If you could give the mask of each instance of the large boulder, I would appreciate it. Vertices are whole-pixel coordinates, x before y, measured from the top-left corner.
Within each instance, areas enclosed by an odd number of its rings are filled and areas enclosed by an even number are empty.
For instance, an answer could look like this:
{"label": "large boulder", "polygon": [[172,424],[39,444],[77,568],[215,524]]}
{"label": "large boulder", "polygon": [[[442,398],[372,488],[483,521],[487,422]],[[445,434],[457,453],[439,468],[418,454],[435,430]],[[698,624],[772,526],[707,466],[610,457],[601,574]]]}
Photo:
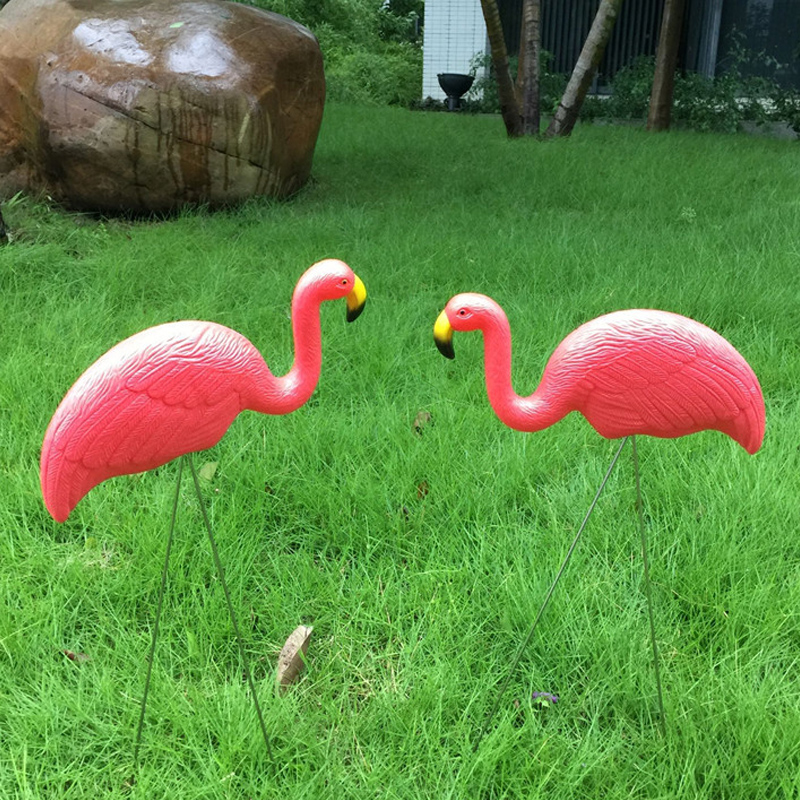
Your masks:
{"label": "large boulder", "polygon": [[0,195],[42,190],[69,207],[86,210],[160,213],[198,202],[214,206],[233,203],[255,195],[288,196],[307,182],[323,110],[325,85],[321,53],[316,39],[306,28],[282,16],[221,0],[11,0],[0,12]]}

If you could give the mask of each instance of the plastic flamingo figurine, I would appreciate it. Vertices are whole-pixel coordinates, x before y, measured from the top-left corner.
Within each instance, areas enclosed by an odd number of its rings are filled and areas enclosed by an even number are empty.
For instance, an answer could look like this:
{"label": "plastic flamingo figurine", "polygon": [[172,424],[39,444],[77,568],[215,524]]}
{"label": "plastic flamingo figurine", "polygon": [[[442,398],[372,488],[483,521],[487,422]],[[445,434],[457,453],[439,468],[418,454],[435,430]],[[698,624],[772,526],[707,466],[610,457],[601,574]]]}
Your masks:
{"label": "plastic flamingo figurine", "polygon": [[[320,305],[324,301],[346,298],[348,322],[357,319],[366,302],[366,287],[345,263],[330,258],[313,265],[301,276],[292,297],[292,320],[295,348],[294,364],[283,377],[275,377],[256,348],[243,335],[214,322],[182,321],[160,325],[131,336],[108,351],[83,373],[62,400],[48,427],[42,447],[40,476],[44,503],[55,520],[63,523],[87,491],[108,478],[152,469],[183,455],[211,447],[219,441],[239,413],[246,409],[268,414],[286,414],[306,403],[317,385],[321,367]],[[192,461],[188,459],[237,640],[267,749],[269,742],[237,623]],[[136,763],[173,533],[182,466],[181,462],[160,590],[134,756]]]}
{"label": "plastic flamingo figurine", "polygon": [[145,471],[162,465],[181,455],[210,448],[220,440],[238,414],[246,409],[268,414],[286,414],[299,408],[311,397],[320,376],[321,356],[319,307],[323,301],[346,297],[348,322],[357,318],[367,297],[364,285],[345,263],[331,259],[314,264],[300,279],[292,297],[292,322],[295,344],[295,362],[285,377],[275,377],[256,348],[243,335],[214,322],[182,321],[155,326],[130,337],[109,350],[82,374],[61,402],[46,431],[41,456],[41,486],[46,506],[56,521],[64,522],[80,499],[93,487],[111,477]]}
{"label": "plastic flamingo figurine", "polygon": [[486,387],[490,404],[502,422],[520,431],[539,431],[557,422],[573,410],[581,413],[602,437],[623,439],[512,666],[476,743],[476,749],[497,707],[515,666],[533,634],[628,437],[632,441],[647,598],[662,730],[664,715],[652,607],[635,434],[672,438],[710,429],[726,433],[752,455],[761,447],[765,428],[765,406],[758,380],[747,362],[729,342],[705,325],[677,314],[654,310],[629,310],[610,313],[583,324],[564,339],[548,360],[539,387],[527,398],[515,394],[511,380],[511,339],[509,322],[499,304],[482,294],[466,293],[452,297],[434,325],[434,339],[441,353],[453,359],[453,331],[479,330],[483,332]]}

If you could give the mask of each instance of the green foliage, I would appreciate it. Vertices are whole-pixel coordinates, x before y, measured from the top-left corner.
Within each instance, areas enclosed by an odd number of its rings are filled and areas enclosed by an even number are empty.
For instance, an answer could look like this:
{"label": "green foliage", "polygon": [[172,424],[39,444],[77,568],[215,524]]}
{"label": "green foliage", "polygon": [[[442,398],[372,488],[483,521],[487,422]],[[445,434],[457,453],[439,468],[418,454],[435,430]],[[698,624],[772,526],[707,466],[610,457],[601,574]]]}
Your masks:
{"label": "green foliage", "polygon": [[[797,152],[794,143],[678,131],[665,138],[622,127],[578,126],[569,141],[506,140],[492,117],[330,104],[315,156],[313,184],[288,203],[256,201],[223,213],[187,212],[165,222],[113,220],[63,212],[23,197],[2,205],[12,242],[0,249],[0,475],[0,798],[17,800],[442,799],[783,800],[800,794],[800,477],[800,325],[795,284],[798,250]],[[289,298],[301,270],[324,255],[346,259],[364,280],[370,295],[360,320],[348,326],[341,303],[322,308],[323,363],[320,384],[308,406],[281,418],[243,412],[216,448],[196,459],[219,464],[205,492],[277,760],[267,760],[191,486],[184,484],[138,774],[132,782],[132,750],[177,465],[103,482],[61,526],[46,516],[37,484],[39,447],[50,416],[77,375],[115,342],[150,325],[181,318],[213,318],[248,335],[277,374],[292,363]],[[456,361],[442,359],[432,341],[432,322],[456,291],[485,291],[505,307],[512,326],[514,382],[519,393],[532,392],[548,355],[567,332],[589,318],[622,307],[661,307],[700,319],[727,337],[753,365],[767,399],[767,438],[754,458],[717,431],[671,440],[638,440],[667,715],[667,738],[658,736],[630,453],[624,454],[478,753],[470,745],[615,448],[575,414],[537,435],[512,432],[497,421],[486,400],[479,335],[456,336]],[[273,692],[272,668],[284,639],[299,624],[314,625],[306,673],[285,696]],[[559,702],[543,708],[532,693],[558,694]],[[433,416],[418,435],[412,424],[421,410]]]}
{"label": "green foliage", "polygon": [[749,65],[775,68],[778,64],[761,54],[752,53],[744,45],[743,35],[733,33],[727,68],[722,74],[711,79],[691,73],[676,80],[674,102],[675,118],[693,129],[702,131],[717,130],[727,132],[736,132],[744,120],[762,124],[775,118],[769,107],[763,103],[782,91],[775,81],[765,77],[749,77],[745,68]]}
{"label": "green foliage", "polygon": [[421,85],[422,63],[422,51],[413,44],[388,42],[372,51],[342,47],[329,47],[330,56],[326,64],[326,73],[329,98],[336,101],[409,106],[419,95]]}
{"label": "green foliage", "polygon": [[253,0],[253,5],[282,14],[306,26],[317,36],[324,56],[328,95],[331,99],[348,102],[408,105],[418,98],[422,81],[422,54],[419,22],[423,8],[422,0],[397,0],[388,4],[380,0]]}
{"label": "green foliage", "polygon": [[[481,75],[476,79],[470,92],[462,103],[464,110],[476,113],[499,113],[500,109],[498,88],[490,54],[479,54],[473,58],[470,67],[470,73],[476,75],[480,71]],[[550,71],[553,57],[551,53],[540,50],[540,107],[543,113],[550,113],[556,108],[566,85],[566,76]],[[510,56],[509,61],[512,78],[516,80],[518,65],[518,56]]]}
{"label": "green foliage", "polygon": [[586,112],[619,119],[633,119],[646,117],[648,109],[654,74],[654,58],[646,56],[640,56],[631,64],[619,70],[614,77],[612,94],[604,97],[591,98],[595,104]]}
{"label": "green foliage", "polygon": [[[491,55],[487,53],[479,53],[471,59],[469,72],[475,79],[469,93],[461,100],[463,109],[476,113],[500,113],[499,96],[496,79],[492,65]],[[510,64],[513,74],[516,69],[517,57],[511,57]]]}
{"label": "green foliage", "polygon": [[[751,76],[755,69],[775,71],[780,65],[762,54],[755,54],[745,48],[742,37],[735,36],[730,50],[727,69],[723,74],[712,79],[690,72],[676,75],[672,118],[675,123],[697,131],[735,132],[746,121],[762,124],[775,121],[787,122],[800,136],[800,92],[784,89],[774,77]],[[612,82],[612,92],[608,95],[590,96],[585,99],[580,117],[584,122],[599,119],[643,120],[647,117],[656,61],[651,56],[641,56],[632,63],[618,71]],[[500,110],[495,78],[488,69],[487,76],[477,80],[468,100],[464,104],[465,110],[494,113]],[[566,76],[549,72],[550,55],[543,51],[541,69],[541,106],[545,114],[555,109],[566,84]],[[478,56],[473,63],[473,72],[492,65],[489,56]],[[512,74],[516,72],[516,59],[512,58]]]}
{"label": "green foliage", "polygon": [[794,132],[800,137],[800,91],[791,89],[789,90],[780,90],[776,91],[771,95],[770,99],[774,105],[774,112],[772,116],[774,119],[787,122]]}
{"label": "green foliage", "polygon": [[[694,130],[705,131],[736,132],[745,121],[763,125],[768,122],[788,122],[796,132],[800,133],[800,97],[795,90],[782,88],[774,73],[781,65],[762,53],[753,53],[744,46],[742,35],[734,33],[725,71],[712,79],[690,71],[675,76],[672,121]],[[652,57],[641,57],[614,75],[610,97],[587,97],[580,117],[585,121],[602,117],[617,119],[646,119],[656,62]]]}

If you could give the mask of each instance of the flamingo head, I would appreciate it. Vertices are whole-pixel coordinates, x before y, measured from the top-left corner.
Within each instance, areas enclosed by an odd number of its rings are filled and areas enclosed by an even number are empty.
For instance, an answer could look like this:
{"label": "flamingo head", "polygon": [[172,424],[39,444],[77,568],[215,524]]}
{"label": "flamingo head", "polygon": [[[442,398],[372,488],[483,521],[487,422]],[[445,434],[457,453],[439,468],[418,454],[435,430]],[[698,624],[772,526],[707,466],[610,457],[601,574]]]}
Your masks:
{"label": "flamingo head", "polygon": [[499,318],[504,318],[504,313],[497,303],[485,295],[473,293],[464,293],[453,296],[437,319],[434,328],[434,340],[440,352],[446,357],[452,359],[455,355],[452,341],[453,331],[461,331],[484,330]]}
{"label": "flamingo head", "polygon": [[353,322],[363,311],[367,296],[366,288],[361,280],[351,269],[348,265],[338,259],[326,259],[316,263],[305,272],[298,283],[295,293],[308,291],[320,302],[345,298],[347,306],[347,322]]}

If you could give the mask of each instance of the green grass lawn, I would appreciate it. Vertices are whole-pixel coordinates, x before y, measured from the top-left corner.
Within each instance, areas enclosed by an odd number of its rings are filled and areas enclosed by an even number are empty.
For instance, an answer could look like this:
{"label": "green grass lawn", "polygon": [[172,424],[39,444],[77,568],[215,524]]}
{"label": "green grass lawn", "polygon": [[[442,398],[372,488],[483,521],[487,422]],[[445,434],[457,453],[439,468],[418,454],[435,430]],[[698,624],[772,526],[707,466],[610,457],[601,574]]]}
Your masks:
{"label": "green grass lawn", "polygon": [[[3,208],[16,240],[0,251],[0,470],[0,798],[522,798],[783,798],[800,796],[800,283],[800,150],[794,142],[682,133],[653,136],[631,128],[582,127],[567,141],[507,141],[497,118],[330,106],[326,111],[311,185],[289,203],[253,203],[225,213],[188,213],[166,222],[100,221],[17,199]],[[73,380],[113,343],[150,325],[181,318],[214,319],[246,334],[279,374],[292,362],[289,297],[302,270],[327,255],[347,261],[366,283],[370,299],[360,320],[346,326],[343,302],[323,306],[323,374],[312,401],[287,418],[241,414],[219,445],[196,460],[219,464],[205,494],[254,669],[276,760],[267,759],[191,484],[185,481],[138,774],[131,787],[133,744],[177,466],[110,480],[93,490],[61,526],[43,508],[38,483],[38,453],[48,420]],[[626,451],[478,753],[470,746],[615,449],[576,414],[537,435],[509,431],[494,416],[485,397],[480,336],[456,335],[457,360],[443,360],[432,343],[432,323],[452,293],[469,290],[490,294],[507,309],[513,331],[516,391],[532,392],[551,349],[579,323],[615,308],[657,307],[689,315],[716,329],[739,349],[759,375],[768,408],[764,448],[753,458],[724,435],[710,431],[677,440],[639,439],[668,735],[659,735],[630,456]],[[286,636],[299,624],[314,625],[306,673],[283,697],[274,692],[273,664]],[[555,692],[559,703],[543,708],[530,698],[533,691]],[[420,410],[433,416],[417,436],[413,424]]]}

